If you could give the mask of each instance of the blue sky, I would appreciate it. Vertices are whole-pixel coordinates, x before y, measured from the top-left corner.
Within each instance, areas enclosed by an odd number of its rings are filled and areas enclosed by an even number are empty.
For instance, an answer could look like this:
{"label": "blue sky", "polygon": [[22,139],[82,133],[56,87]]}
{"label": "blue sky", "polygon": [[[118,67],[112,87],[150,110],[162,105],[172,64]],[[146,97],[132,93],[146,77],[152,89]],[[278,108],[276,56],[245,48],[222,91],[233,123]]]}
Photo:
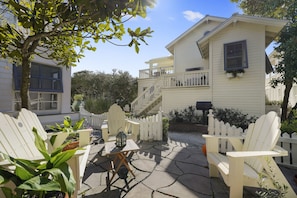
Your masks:
{"label": "blue sky", "polygon": [[[140,17],[134,18],[124,25],[133,29],[140,27],[144,28],[149,27],[154,31],[151,38],[146,38],[148,45],[142,44],[140,47],[140,51],[137,55],[133,47],[122,47],[111,45],[113,44],[98,42],[97,44],[93,44],[97,49],[95,52],[91,51],[85,51],[85,57],[81,59],[77,66],[72,68],[72,73],[84,70],[97,72],[112,73],[112,69],[127,71],[134,77],[138,77],[139,69],[148,69],[148,65],[144,63],[151,59],[171,55],[165,47],[165,46],[196,23],[206,15],[210,15],[229,18],[234,13],[242,11],[236,6],[238,5],[228,0],[157,0],[157,5],[153,8],[148,10],[146,19]],[[127,43],[123,41],[116,42],[122,44]]]}

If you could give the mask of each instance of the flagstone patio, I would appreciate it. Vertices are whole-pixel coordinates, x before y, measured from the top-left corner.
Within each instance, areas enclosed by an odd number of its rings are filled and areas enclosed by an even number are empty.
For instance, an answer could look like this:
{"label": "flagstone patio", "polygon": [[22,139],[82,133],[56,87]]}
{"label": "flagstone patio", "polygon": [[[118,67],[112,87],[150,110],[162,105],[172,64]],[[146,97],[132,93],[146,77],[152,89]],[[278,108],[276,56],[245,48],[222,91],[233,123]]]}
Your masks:
{"label": "flagstone patio", "polygon": [[[124,179],[116,178],[111,184],[110,191],[107,187],[107,173],[110,168],[110,159],[104,156],[104,143],[99,141],[92,145],[92,149],[89,156],[89,162],[86,169],[84,177],[83,186],[80,192],[80,197],[91,198],[108,198],[110,197],[115,198],[119,197],[132,198],[138,197],[145,198],[164,198],[168,197],[183,198],[207,198],[216,197],[220,198],[229,197],[229,190],[221,178],[209,178],[207,162],[206,158],[200,150],[205,140],[201,137],[202,133],[198,132],[169,132],[169,138],[167,142],[138,142],[140,150],[131,157],[131,167],[136,177],[134,178],[129,172],[126,184]],[[292,175],[296,174],[297,170],[281,167],[293,187],[296,187]],[[250,188],[244,188],[244,197],[256,197],[255,191],[258,189]]]}

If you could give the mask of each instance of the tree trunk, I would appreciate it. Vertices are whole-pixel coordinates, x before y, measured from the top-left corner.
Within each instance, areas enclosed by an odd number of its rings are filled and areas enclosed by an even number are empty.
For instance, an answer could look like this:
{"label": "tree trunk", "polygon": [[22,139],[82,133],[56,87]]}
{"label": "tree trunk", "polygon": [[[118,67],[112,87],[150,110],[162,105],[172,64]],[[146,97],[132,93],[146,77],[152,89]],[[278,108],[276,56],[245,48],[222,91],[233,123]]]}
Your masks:
{"label": "tree trunk", "polygon": [[284,96],[282,106],[282,108],[281,121],[285,121],[287,119],[288,111],[287,113],[288,107],[289,97],[291,89],[293,84],[291,83],[294,81],[289,81],[291,82],[285,83],[285,85]]}
{"label": "tree trunk", "polygon": [[29,96],[30,78],[31,68],[31,63],[28,57],[23,57],[22,62],[22,78],[20,94],[21,98],[21,104],[22,108],[30,109]]}

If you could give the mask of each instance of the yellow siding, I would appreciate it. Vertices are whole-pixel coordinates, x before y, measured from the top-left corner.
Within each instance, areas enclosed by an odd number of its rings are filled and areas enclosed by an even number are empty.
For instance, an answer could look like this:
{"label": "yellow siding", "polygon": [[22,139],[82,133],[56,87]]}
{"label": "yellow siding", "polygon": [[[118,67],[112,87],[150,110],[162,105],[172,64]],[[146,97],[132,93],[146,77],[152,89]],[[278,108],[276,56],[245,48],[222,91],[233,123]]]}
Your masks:
{"label": "yellow siding", "polygon": [[196,109],[196,102],[199,101],[210,101],[211,99],[210,89],[207,87],[204,88],[202,87],[194,88],[178,88],[162,89],[162,111],[166,114],[164,115],[169,114],[170,111],[175,110],[179,110],[179,111],[189,107],[190,106],[194,106]]}
{"label": "yellow siding", "polygon": [[219,24],[218,22],[210,21],[209,22],[202,25],[198,28],[194,30],[188,35],[182,39],[175,45],[174,52],[174,61],[175,71],[176,73],[181,72],[185,72],[186,67],[187,68],[200,67],[208,67],[208,60],[201,59],[201,55],[196,43],[204,34],[207,31],[211,30]]}
{"label": "yellow siding", "polygon": [[[210,42],[210,55],[213,59],[210,64],[213,71],[213,81],[212,85],[213,99],[213,103],[215,107],[232,108],[239,109],[243,112],[253,115],[260,115],[265,113],[265,55],[264,57],[265,49],[265,31],[263,26],[244,23],[242,22],[238,22],[231,25],[215,36],[214,36]],[[248,61],[248,65],[242,78],[237,78],[227,79],[224,69],[224,51],[223,47],[224,43],[228,43],[237,41],[243,40],[247,40]]]}

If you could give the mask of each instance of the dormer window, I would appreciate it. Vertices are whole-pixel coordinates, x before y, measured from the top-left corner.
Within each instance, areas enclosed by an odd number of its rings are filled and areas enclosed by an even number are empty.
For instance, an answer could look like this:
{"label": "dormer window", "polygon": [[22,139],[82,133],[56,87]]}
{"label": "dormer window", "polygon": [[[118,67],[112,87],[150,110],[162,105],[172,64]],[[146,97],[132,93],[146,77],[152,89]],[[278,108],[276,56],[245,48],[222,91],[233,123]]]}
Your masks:
{"label": "dormer window", "polygon": [[224,44],[224,70],[228,72],[232,71],[243,70],[244,68],[248,68],[247,51],[246,39],[242,41],[235,42]]}

